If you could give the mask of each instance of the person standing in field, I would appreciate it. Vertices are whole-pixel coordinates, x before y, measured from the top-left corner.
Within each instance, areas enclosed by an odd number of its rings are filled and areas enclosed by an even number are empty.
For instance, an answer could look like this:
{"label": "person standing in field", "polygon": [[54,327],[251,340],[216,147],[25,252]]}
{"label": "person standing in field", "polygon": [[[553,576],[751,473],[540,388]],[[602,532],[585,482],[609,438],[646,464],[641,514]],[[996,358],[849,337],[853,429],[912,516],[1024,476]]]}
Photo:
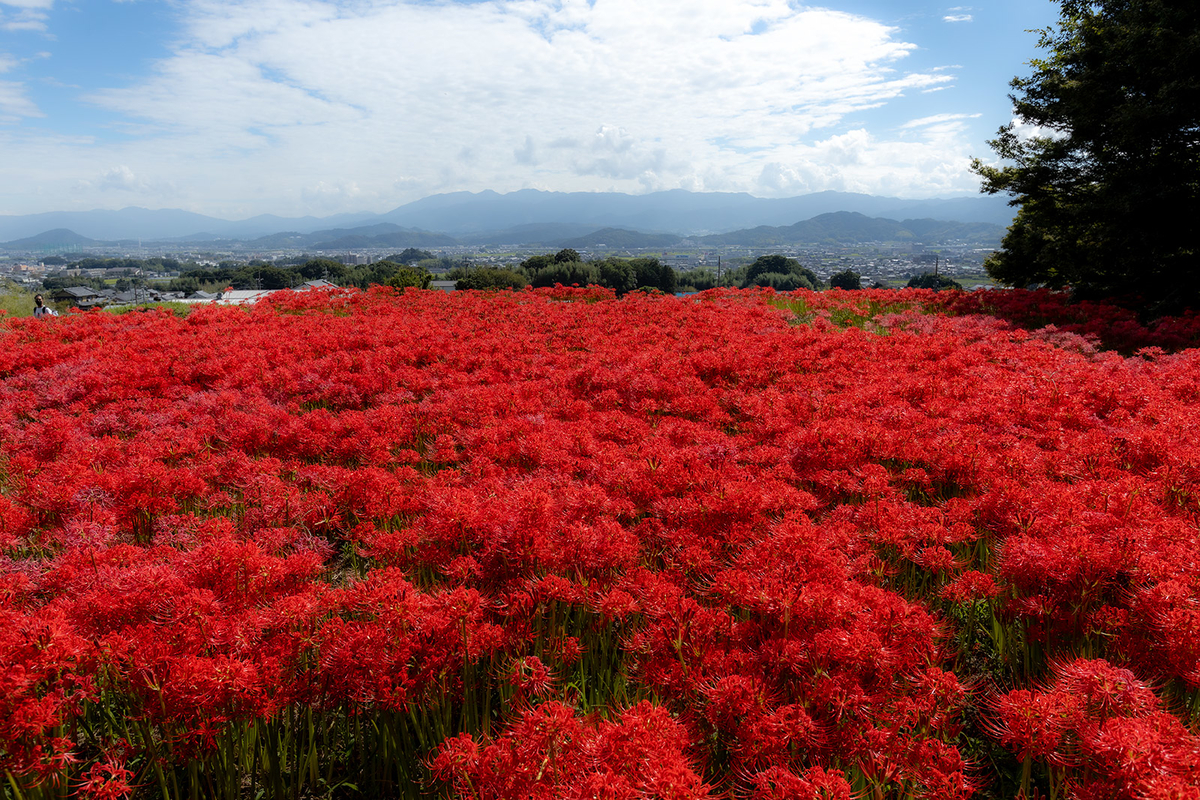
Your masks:
{"label": "person standing in field", "polygon": [[34,313],[34,317],[40,319],[48,317],[55,317],[59,315],[55,310],[45,305],[42,294],[37,294],[34,299],[35,304]]}

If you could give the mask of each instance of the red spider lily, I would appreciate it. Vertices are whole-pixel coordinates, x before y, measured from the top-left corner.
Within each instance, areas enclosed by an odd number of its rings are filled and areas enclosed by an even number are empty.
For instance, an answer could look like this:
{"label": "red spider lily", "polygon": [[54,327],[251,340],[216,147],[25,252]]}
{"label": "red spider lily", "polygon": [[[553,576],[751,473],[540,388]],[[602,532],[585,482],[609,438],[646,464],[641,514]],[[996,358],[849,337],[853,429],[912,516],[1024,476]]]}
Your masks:
{"label": "red spider lily", "polygon": [[133,773],[122,765],[117,763],[96,763],[91,766],[86,775],[80,782],[78,788],[78,796],[100,800],[115,800],[119,798],[128,797],[135,789],[130,783]]}
{"label": "red spider lily", "polygon": [[644,797],[698,798],[711,794],[689,764],[686,756],[687,738],[683,728],[658,707],[645,703],[623,712],[617,722],[598,722],[579,719],[570,708],[556,703],[546,703],[524,713],[500,739],[482,746],[466,734],[446,741],[430,765],[437,778],[450,784],[456,795],[483,798],[523,797],[570,798],[597,797],[627,798]]}
{"label": "red spider lily", "polygon": [[[1192,334],[1194,318],[1141,327],[1112,308],[1071,306],[1046,292],[956,296],[926,292],[798,293],[717,290],[692,298],[615,297],[604,289],[557,288],[492,296],[404,291],[284,293],[253,309],[201,308],[188,316],[76,314],[54,326],[0,322],[0,664],[0,756],[20,786],[119,783],[102,765],[140,765],[131,781],[170,796],[213,786],[257,786],[271,796],[323,793],[339,779],[384,796],[421,785],[424,757],[437,752],[448,791],[630,796],[716,791],[735,796],[965,796],[986,783],[992,792],[1069,791],[1080,797],[1169,795],[1187,785],[1199,683],[1197,542],[1200,402],[1196,351],[1105,353],[1090,335],[1175,349]],[[990,734],[1012,753],[1011,763],[968,762],[960,745]],[[977,686],[1007,688],[989,700]],[[1023,769],[1025,787],[1004,782]]]}
{"label": "red spider lily", "polygon": [[837,770],[827,772],[819,767],[813,767],[797,775],[784,768],[775,766],[753,776],[754,791],[750,796],[755,800],[850,800],[854,795],[851,787]]}
{"label": "red spider lily", "polygon": [[997,597],[999,590],[992,576],[972,570],[963,573],[941,590],[940,596],[948,601],[956,603],[966,603],[981,599],[986,600]]}

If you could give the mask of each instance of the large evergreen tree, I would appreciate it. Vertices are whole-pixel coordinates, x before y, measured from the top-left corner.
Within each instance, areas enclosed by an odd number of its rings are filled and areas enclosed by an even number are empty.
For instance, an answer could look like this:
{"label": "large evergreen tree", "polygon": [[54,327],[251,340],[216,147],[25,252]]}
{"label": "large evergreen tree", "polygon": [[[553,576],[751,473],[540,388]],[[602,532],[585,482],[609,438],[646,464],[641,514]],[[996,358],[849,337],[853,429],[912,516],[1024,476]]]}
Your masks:
{"label": "large evergreen tree", "polygon": [[1009,125],[990,143],[1004,165],[988,166],[975,159],[974,170],[983,177],[983,192],[1011,192],[1020,210],[999,251],[987,263],[989,274],[1009,286],[1036,283],[1072,288],[1084,295],[1140,296],[1152,311],[1200,305],[1200,268],[1195,241],[1200,211],[1200,4],[1194,0],[1062,0],[1059,24],[1041,32],[1040,44],[1047,56],[1031,61],[1032,75],[1012,81],[1015,116],[1023,125]]}

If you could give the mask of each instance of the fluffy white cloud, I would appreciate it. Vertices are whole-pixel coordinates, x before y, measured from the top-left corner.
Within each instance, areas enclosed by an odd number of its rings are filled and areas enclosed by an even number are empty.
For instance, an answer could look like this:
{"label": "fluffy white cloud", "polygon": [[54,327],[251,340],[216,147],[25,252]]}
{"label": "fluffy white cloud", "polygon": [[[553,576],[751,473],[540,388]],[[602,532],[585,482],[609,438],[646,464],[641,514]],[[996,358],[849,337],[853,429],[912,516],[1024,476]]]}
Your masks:
{"label": "fluffy white cloud", "polygon": [[48,13],[54,4],[54,0],[0,0],[0,29],[10,31],[46,31],[46,21]]}
{"label": "fluffy white cloud", "polygon": [[[174,6],[182,24],[170,55],[134,84],[91,93],[89,102],[120,116],[123,139],[70,146],[55,158],[57,175],[76,184],[99,163],[124,164],[144,187],[173,187],[189,206],[224,215],[388,208],[434,191],[547,187],[564,190],[722,189],[781,194],[832,188],[922,196],[975,187],[965,169],[964,142],[936,124],[896,132],[894,142],[866,132],[853,117],[901,97],[946,87],[955,77],[946,71],[905,72],[904,60],[916,45],[899,40],[896,30],[861,16],[777,0],[489,0],[473,3],[366,0],[197,0]],[[31,148],[31,137],[0,131],[0,147]],[[51,0],[21,0],[27,8],[45,10]],[[92,178],[87,184],[99,193],[105,182]]]}
{"label": "fluffy white cloud", "polygon": [[139,191],[145,189],[145,184],[139,180],[128,166],[122,165],[109,170],[102,175],[99,181],[99,188],[106,190]]}
{"label": "fluffy white cloud", "polygon": [[969,175],[969,159],[966,154],[954,155],[962,132],[952,119],[949,124],[932,123],[921,129],[917,138],[902,140],[881,139],[865,130],[861,129],[795,148],[788,159],[764,163],[757,177],[756,193],[763,196],[788,196],[803,193],[831,190],[914,197],[959,192],[977,187],[977,181]]}

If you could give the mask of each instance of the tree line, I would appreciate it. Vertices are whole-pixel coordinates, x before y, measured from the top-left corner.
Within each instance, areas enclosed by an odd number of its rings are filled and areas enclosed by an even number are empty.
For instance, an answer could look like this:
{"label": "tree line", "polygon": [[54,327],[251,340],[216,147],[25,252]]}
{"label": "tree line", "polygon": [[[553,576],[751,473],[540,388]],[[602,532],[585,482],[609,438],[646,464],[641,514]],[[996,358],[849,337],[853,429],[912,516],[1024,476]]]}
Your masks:
{"label": "tree line", "polygon": [[[527,286],[542,287],[558,284],[597,285],[612,289],[619,295],[638,290],[671,293],[679,291],[700,291],[720,286],[743,288],[755,286],[770,287],[780,291],[803,289],[819,290],[826,287],[815,272],[795,259],[776,254],[760,256],[754,262],[725,271],[719,275],[710,269],[680,272],[652,257],[623,259],[615,257],[583,261],[578,252],[568,248],[553,254],[536,255],[524,260],[517,269],[463,265],[450,272],[446,278],[456,280],[456,287],[462,289],[518,289]],[[861,275],[847,269],[831,277],[830,288],[861,289]]]}
{"label": "tree line", "polygon": [[[364,265],[347,265],[335,260],[326,258],[312,258],[298,264],[284,264],[253,261],[247,264],[223,262],[215,267],[193,269],[170,281],[168,290],[189,293],[202,289],[256,289],[271,290],[297,287],[309,281],[324,280],[339,286],[366,288],[372,285],[427,286],[432,276],[429,264],[411,266],[395,255],[383,260]],[[442,259],[430,258],[439,265],[444,266]]]}
{"label": "tree line", "polygon": [[[117,280],[117,290],[147,285],[146,272],[177,268],[183,273],[159,288],[189,294],[199,290],[220,291],[227,288],[272,290],[297,287],[309,281],[324,280],[338,286],[365,288],[374,285],[428,288],[436,272],[455,282],[457,289],[495,290],[562,285],[599,285],[622,295],[632,291],[655,291],[671,294],[681,291],[699,291],[719,287],[742,288],[769,287],[779,291],[862,288],[860,274],[848,269],[832,275],[827,285],[812,270],[795,259],[778,254],[765,255],[717,274],[709,268],[680,272],[652,257],[619,258],[613,257],[584,261],[576,250],[568,248],[552,253],[533,255],[512,268],[479,265],[411,248],[368,265],[347,265],[333,259],[300,257],[276,262],[253,260],[247,263],[225,260],[211,267],[169,259],[85,259],[72,265],[82,268],[127,268],[128,276]],[[103,279],[78,276],[48,277],[42,284],[47,291],[76,285],[100,289],[110,285]],[[962,288],[955,282],[930,275],[915,276],[908,286],[923,288]]]}

